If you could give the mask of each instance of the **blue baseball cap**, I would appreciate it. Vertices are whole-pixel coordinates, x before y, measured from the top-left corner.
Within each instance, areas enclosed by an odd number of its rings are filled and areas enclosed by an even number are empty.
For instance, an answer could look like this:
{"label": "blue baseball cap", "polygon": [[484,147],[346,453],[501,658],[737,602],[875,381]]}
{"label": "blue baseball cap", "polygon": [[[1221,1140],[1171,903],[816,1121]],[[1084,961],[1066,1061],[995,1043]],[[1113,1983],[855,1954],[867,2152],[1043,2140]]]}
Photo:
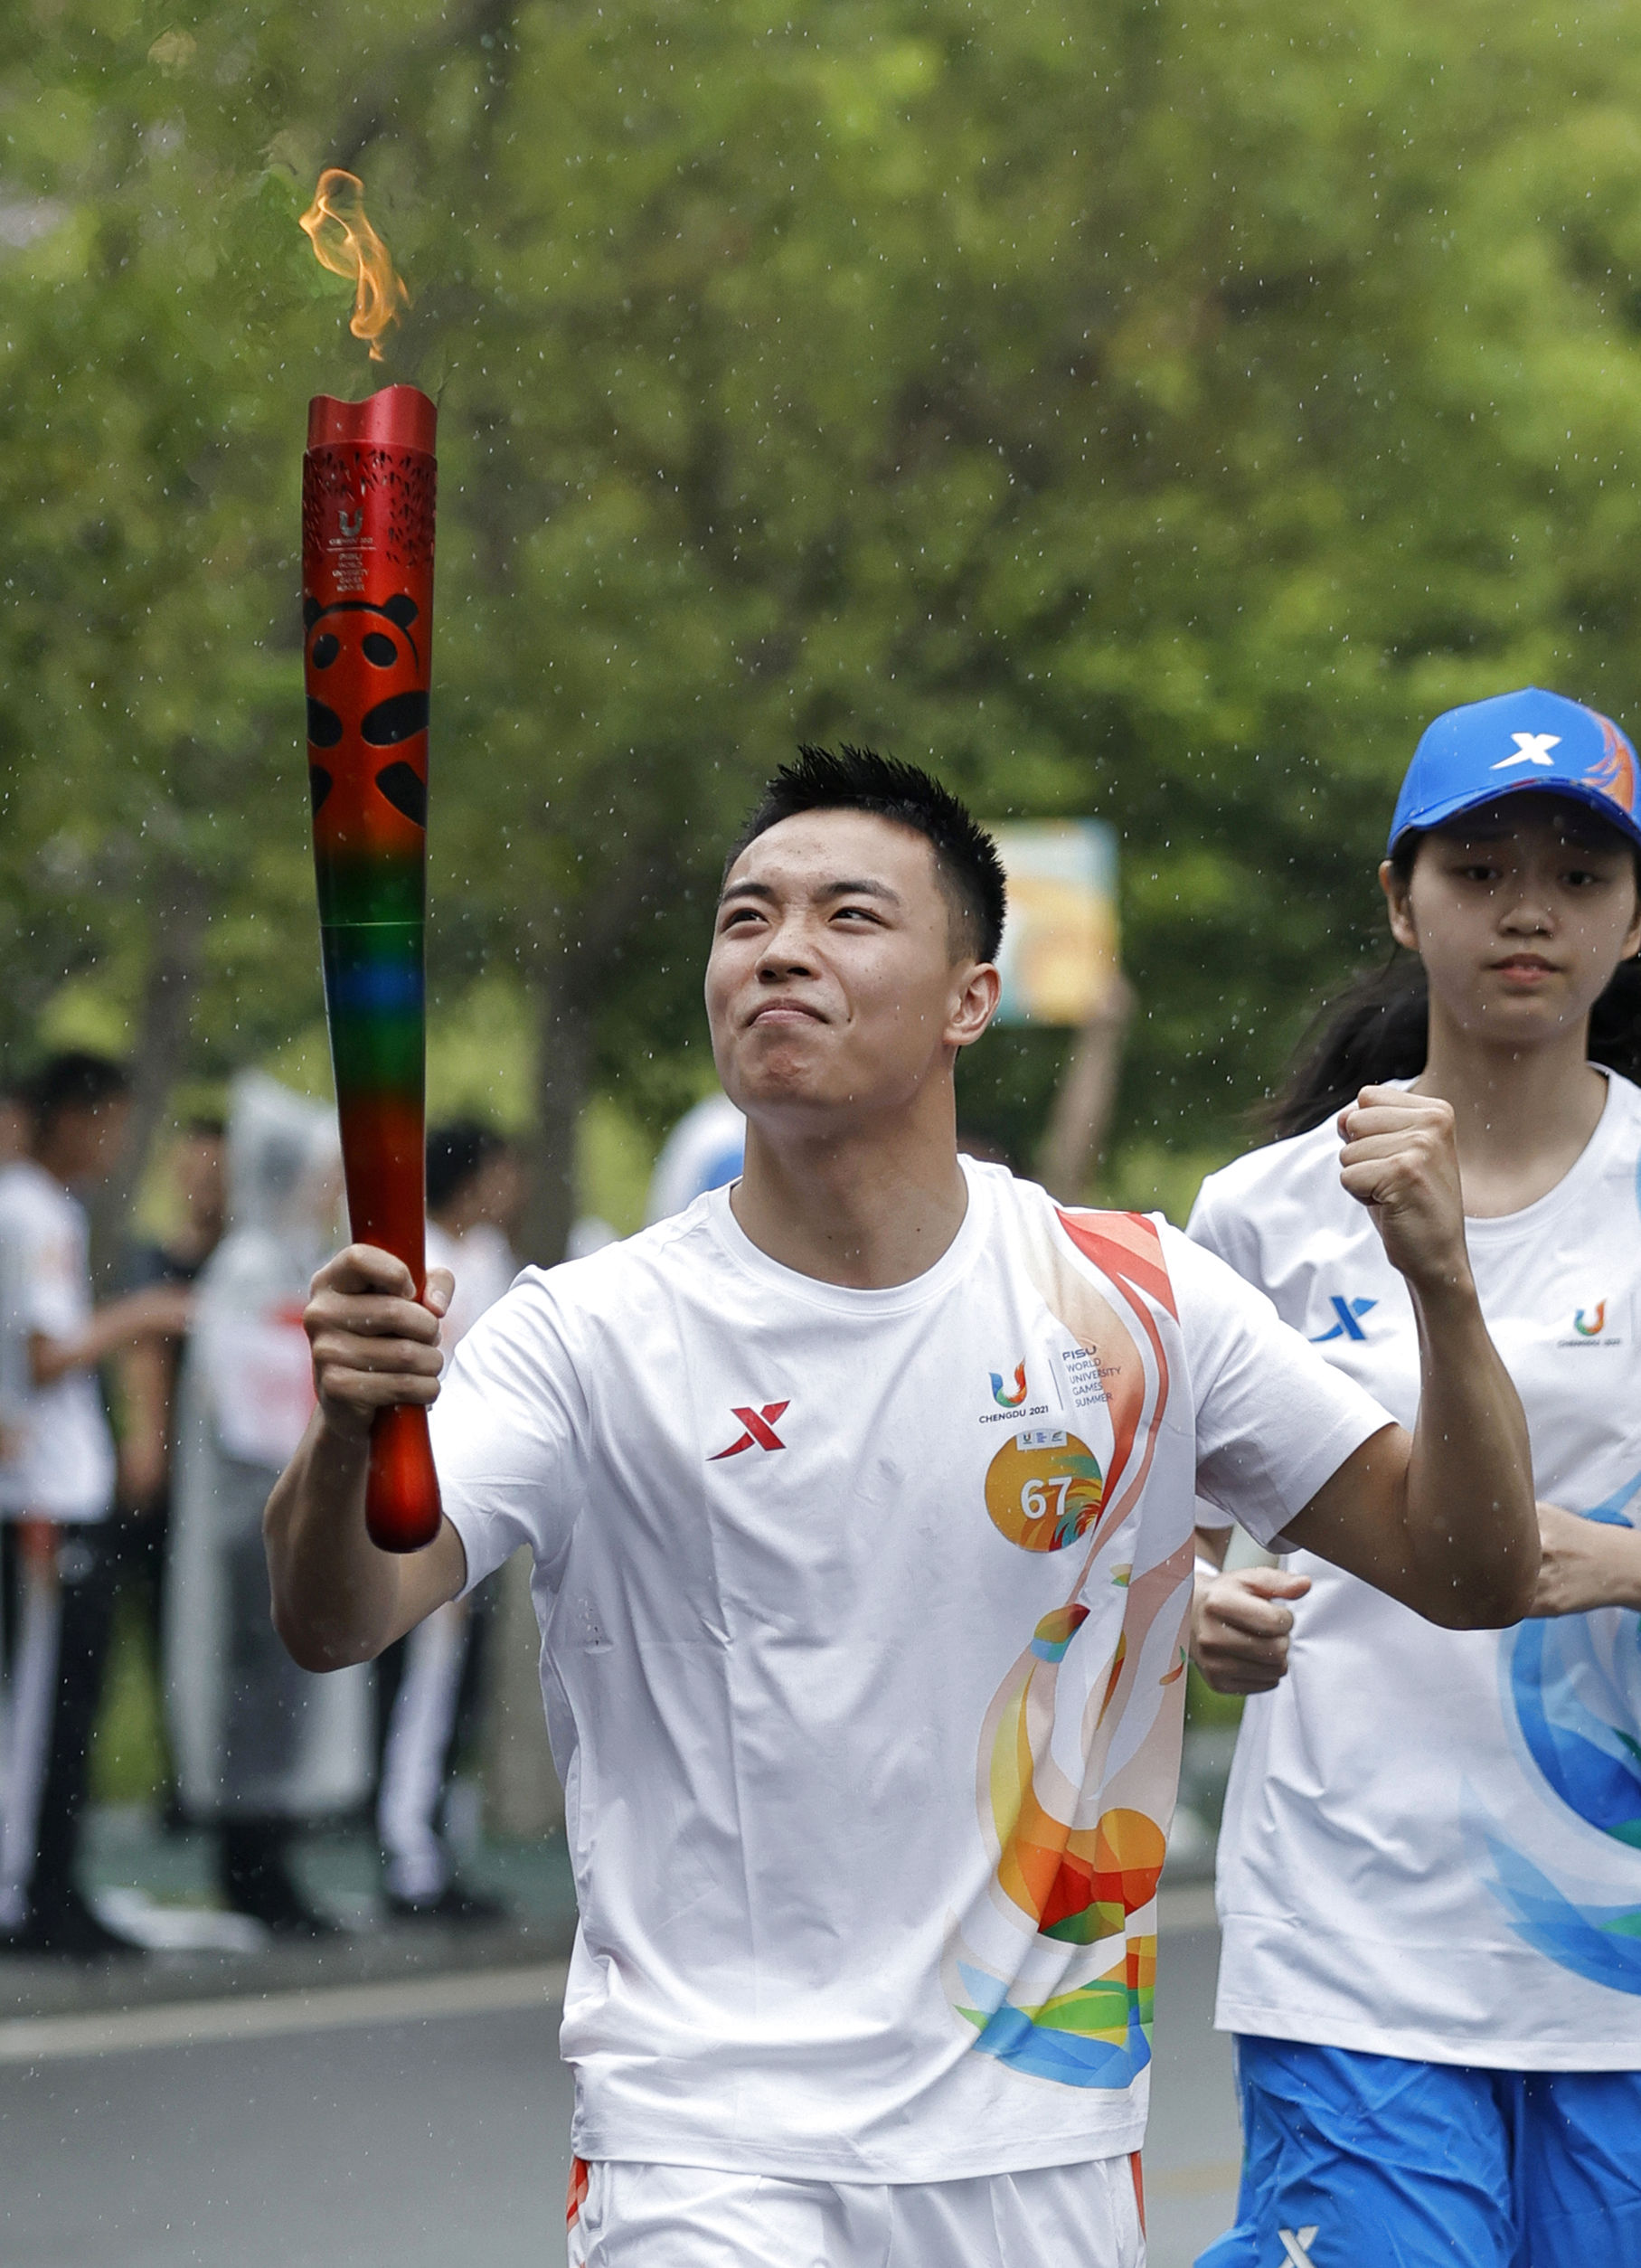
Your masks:
{"label": "blue baseball cap", "polygon": [[1410,829],[1428,829],[1514,791],[1554,792],[1583,803],[1641,848],[1641,823],[1636,813],[1637,770],[1635,749],[1622,731],[1606,716],[1570,699],[1534,686],[1450,709],[1432,721],[1419,740],[1398,798],[1389,837],[1390,853]]}

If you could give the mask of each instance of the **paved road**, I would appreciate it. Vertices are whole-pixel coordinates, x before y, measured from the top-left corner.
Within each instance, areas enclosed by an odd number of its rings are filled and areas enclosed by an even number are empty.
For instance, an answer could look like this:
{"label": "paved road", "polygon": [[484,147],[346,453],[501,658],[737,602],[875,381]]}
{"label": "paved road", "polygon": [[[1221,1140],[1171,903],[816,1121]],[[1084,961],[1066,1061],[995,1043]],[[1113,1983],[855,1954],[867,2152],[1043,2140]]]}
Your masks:
{"label": "paved road", "polygon": [[[1146,2161],[1151,2268],[1189,2268],[1198,2251],[1229,2225],[1234,2216],[1240,2144],[1230,2041],[1212,2029],[1212,1998],[1218,1961],[1218,1932],[1211,1925],[1165,1933],[1159,1946],[1153,2105]],[[1210,1893],[1199,1893],[1202,1904],[1209,1904]]]}
{"label": "paved road", "polygon": [[[0,2260],[12,2268],[438,2268],[479,2261],[487,2268],[550,2268],[563,2258],[559,2234],[568,2160],[569,2092],[544,2001],[551,1974],[515,1972],[406,1981],[190,2010],[161,2008],[42,2019],[30,2031],[0,2023]],[[1164,1937],[1158,1998],[1156,2093],[1148,2166],[1154,2268],[1182,2268],[1229,2217],[1237,2145],[1228,2050],[1207,2028],[1216,1944],[1212,1928],[1179,1927]]]}

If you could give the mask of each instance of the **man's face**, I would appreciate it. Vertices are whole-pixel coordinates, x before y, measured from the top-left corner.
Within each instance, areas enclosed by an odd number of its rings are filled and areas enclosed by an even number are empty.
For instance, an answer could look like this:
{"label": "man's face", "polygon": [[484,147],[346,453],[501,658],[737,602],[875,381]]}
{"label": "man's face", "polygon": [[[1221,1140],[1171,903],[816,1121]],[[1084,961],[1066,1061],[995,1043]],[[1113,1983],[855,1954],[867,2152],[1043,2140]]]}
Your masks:
{"label": "man's face", "polygon": [[526,1192],[523,1165],[510,1144],[495,1152],[481,1167],[473,1186],[471,1210],[474,1221],[495,1226],[510,1236],[517,1230]]}
{"label": "man's face", "polygon": [[996,1003],[996,972],[966,955],[954,959],[951,907],[938,879],[933,848],[920,833],[872,814],[825,809],[784,820],[757,838],[738,859],[726,880],[706,974],[706,1004],[719,1076],[729,1097],[752,1119],[778,1113],[823,1128],[850,1116],[903,1109],[933,1074],[948,1071],[957,1048],[980,1036]]}
{"label": "man's face", "polygon": [[76,1105],[61,1109],[48,1123],[41,1148],[49,1168],[64,1185],[101,1182],[111,1175],[118,1161],[129,1114],[129,1099],[119,1096],[95,1105]]}

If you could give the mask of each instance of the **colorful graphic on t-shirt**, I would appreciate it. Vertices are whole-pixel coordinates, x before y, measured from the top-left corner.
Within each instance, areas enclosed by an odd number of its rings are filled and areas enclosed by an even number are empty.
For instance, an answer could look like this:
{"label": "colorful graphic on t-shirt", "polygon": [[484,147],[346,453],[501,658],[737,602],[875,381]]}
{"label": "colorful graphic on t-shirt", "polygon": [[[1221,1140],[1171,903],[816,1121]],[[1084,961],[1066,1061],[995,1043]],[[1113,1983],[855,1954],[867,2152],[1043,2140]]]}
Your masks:
{"label": "colorful graphic on t-shirt", "polygon": [[1060,1551],[1084,1536],[1098,1517],[1104,1492],[1099,1465],[1085,1443],[1076,1436],[1059,1432],[1027,1429],[1004,1444],[993,1459],[985,1483],[986,1507],[996,1527],[1014,1544],[1032,1551]]}
{"label": "colorful graphic on t-shirt", "polygon": [[1592,1337],[1599,1336],[1605,1327],[1607,1303],[1604,1299],[1596,1308],[1592,1319],[1587,1322],[1585,1318],[1586,1310],[1580,1308],[1575,1314],[1573,1327],[1576,1333],[1582,1337]]}
{"label": "colorful graphic on t-shirt", "polygon": [[1013,1391],[1005,1391],[1003,1375],[996,1373],[989,1374],[994,1400],[1000,1407],[1012,1408],[1019,1406],[1026,1399],[1027,1384],[1025,1366],[1023,1360],[1015,1368]]}
{"label": "colorful graphic on t-shirt", "polygon": [[1061,1660],[1074,1633],[1087,1619],[1089,1610],[1080,1603],[1052,1611],[1039,1621],[1032,1640],[1032,1650],[1041,1659],[1052,1662]]}
{"label": "colorful graphic on t-shirt", "polygon": [[[1155,1936],[1130,1926],[1155,1901],[1177,1776],[1184,1695],[1177,1654],[1190,1591],[1190,1532],[1165,1561],[1135,1573],[1131,1560],[1106,1561],[1148,1477],[1169,1393],[1170,1366],[1155,1309],[1178,1321],[1156,1229],[1141,1216],[1059,1214],[1055,1229],[1032,1224],[1026,1263],[1043,1301],[1081,1346],[1099,1356],[1113,1439],[1105,1474],[1088,1444],[1069,1432],[1025,1429],[995,1452],[986,1477],[986,1509],[1001,1533],[1023,1549],[1048,1553],[1086,1542],[1068,1602],[1042,1618],[986,1713],[980,1755],[980,1819],[996,1854],[988,1905],[952,1932],[947,1959],[947,1986],[959,2015],[976,2028],[977,2050],[1036,2077],[1084,2087],[1126,2088],[1150,2060]],[[1120,1623],[1093,1605],[1121,1599]]]}
{"label": "colorful graphic on t-shirt", "polygon": [[[1641,1616],[1619,1609],[1526,1621],[1510,1633],[1502,1649],[1506,1707],[1513,1711],[1529,1755],[1551,1793],[1580,1820],[1641,1855]],[[1595,1982],[1641,1996],[1641,1904],[1614,1905],[1570,1897],[1497,1833],[1487,1837],[1497,1876],[1494,1885],[1522,1938],[1558,1963]],[[1634,1526],[1627,1508],[1641,1492],[1641,1473],[1583,1516],[1599,1523]]]}

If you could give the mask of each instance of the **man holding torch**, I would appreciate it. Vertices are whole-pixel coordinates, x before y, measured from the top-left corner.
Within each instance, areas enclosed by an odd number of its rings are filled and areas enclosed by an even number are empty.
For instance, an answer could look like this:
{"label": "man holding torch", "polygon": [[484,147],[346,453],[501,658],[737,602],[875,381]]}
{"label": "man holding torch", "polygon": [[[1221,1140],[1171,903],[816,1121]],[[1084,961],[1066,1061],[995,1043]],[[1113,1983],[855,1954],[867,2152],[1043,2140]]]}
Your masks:
{"label": "man holding torch", "polygon": [[[1061,1210],[1042,1190],[956,1152],[953,1067],[994,1013],[1004,885],[991,841],[932,779],[863,752],[808,751],[773,781],[729,859],[705,992],[719,1076],[749,1123],[742,1178],[622,1244],[522,1280],[467,1334],[440,1392],[438,1322],[450,1283],[357,1243],[319,1271],[307,1311],[319,1408],[265,1516],[277,1624],[296,1658],[316,1671],[370,1658],[527,1543],[581,1914],[561,2037],[578,2082],[570,2258],[605,2268],[723,2268],[730,2263],[1129,2268],[1145,2252],[1137,2166],[1148,2081],[1156,1890],[1177,1773],[1197,1493],[1266,1539],[1285,1534],[1452,1627],[1509,1621],[1531,1602],[1538,1553],[1524,1422],[1474,1300],[1448,1110],[1397,1090],[1370,1089],[1342,1120],[1341,1178],[1372,1216],[1421,1316],[1422,1403],[1411,1436],[1278,1320],[1268,1301],[1156,1218]],[[365,1527],[369,1431],[380,1410],[435,1403],[431,1426],[444,1518],[427,1551],[383,1552]]]}

